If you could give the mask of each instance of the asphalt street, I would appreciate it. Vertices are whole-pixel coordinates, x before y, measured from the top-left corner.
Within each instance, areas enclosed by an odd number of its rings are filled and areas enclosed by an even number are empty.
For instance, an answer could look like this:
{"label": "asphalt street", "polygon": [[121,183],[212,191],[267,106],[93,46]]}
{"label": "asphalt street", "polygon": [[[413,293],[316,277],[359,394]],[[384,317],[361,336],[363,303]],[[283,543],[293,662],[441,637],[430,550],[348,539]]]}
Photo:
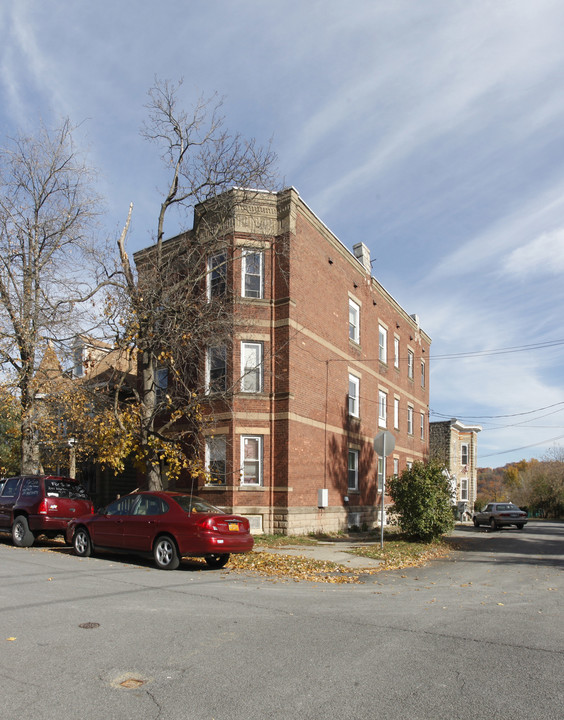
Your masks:
{"label": "asphalt street", "polygon": [[213,572],[186,560],[176,572],[155,570],[151,563],[108,556],[78,559],[67,549],[13,548],[7,535],[0,538],[0,682],[2,715],[7,718],[106,720],[194,720],[366,718],[449,720],[498,716],[561,720],[564,712],[564,524],[531,522],[524,531],[461,527],[452,536],[460,548],[447,560],[436,561],[424,567],[377,573],[358,586],[276,580],[222,570]]}

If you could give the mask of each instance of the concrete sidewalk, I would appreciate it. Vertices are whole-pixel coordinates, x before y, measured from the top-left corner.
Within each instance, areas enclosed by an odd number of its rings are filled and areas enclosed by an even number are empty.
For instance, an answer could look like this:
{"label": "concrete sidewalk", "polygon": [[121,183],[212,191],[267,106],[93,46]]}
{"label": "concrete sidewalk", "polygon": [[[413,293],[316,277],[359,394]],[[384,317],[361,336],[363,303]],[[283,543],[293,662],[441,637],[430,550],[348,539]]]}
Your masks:
{"label": "concrete sidewalk", "polygon": [[288,545],[273,547],[265,547],[260,545],[260,538],[254,548],[255,551],[276,554],[298,556],[321,561],[332,562],[342,565],[354,571],[361,569],[371,569],[379,566],[382,561],[369,558],[360,557],[347,551],[355,547],[374,546],[379,547],[379,542],[369,541],[324,541],[314,545]]}

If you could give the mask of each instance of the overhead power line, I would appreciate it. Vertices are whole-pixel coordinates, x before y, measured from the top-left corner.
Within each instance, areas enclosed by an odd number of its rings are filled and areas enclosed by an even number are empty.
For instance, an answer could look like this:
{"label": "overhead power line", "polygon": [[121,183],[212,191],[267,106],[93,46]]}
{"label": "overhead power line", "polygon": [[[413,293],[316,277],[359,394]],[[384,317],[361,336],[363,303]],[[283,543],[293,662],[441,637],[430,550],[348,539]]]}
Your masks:
{"label": "overhead power line", "polygon": [[443,359],[455,359],[462,358],[479,357],[495,355],[507,354],[554,347],[564,345],[564,339],[560,339],[520,346],[512,346],[505,348],[501,348],[478,351],[470,351],[458,353],[450,353],[438,355],[430,354],[432,360]]}
{"label": "overhead power line", "polygon": [[473,420],[496,419],[519,417],[534,414],[545,410],[564,405],[564,401],[563,401],[532,410],[517,413],[497,415],[471,415],[447,414],[436,412],[431,409],[430,413],[434,416],[446,418],[455,418],[463,420]]}
{"label": "overhead power line", "polygon": [[515,448],[511,449],[488,454],[484,455],[480,455],[480,461],[485,458],[506,454],[523,450],[553,442],[563,439],[564,435],[560,435],[555,437],[547,439],[534,443],[528,445]]}

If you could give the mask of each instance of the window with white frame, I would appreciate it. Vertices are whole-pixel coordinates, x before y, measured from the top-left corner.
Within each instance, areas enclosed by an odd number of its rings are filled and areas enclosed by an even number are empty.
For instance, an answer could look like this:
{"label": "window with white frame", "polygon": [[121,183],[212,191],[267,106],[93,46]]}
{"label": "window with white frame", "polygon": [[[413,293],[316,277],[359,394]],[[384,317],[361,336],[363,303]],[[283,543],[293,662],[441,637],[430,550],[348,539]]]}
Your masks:
{"label": "window with white frame", "polygon": [[413,407],[409,406],[408,405],[407,414],[407,431],[409,435],[413,435]]}
{"label": "window with white frame", "polygon": [[241,436],[241,483],[244,485],[262,485],[263,446],[263,440],[262,436]]}
{"label": "window with white frame", "polygon": [[207,287],[208,299],[219,296],[224,295],[226,291],[227,281],[227,254],[224,252],[211,256],[208,260],[207,277]]}
{"label": "window with white frame", "polygon": [[426,383],[426,373],[425,362],[423,359],[421,362],[421,387],[424,388]]}
{"label": "window with white frame", "polygon": [[463,500],[468,500],[468,477],[463,477],[461,478],[460,487],[460,499]]}
{"label": "window with white frame", "polygon": [[406,464],[406,468],[409,470],[411,470],[413,466],[413,461],[407,461]]}
{"label": "window with white frame", "polygon": [[263,375],[262,371],[263,359],[263,348],[262,343],[252,342],[241,342],[241,388],[242,392],[251,393],[257,393],[262,392]]}
{"label": "window with white frame", "polygon": [[262,251],[250,249],[244,249],[242,256],[242,296],[248,298],[262,298],[264,291],[264,254]]}
{"label": "window with white frame", "polygon": [[399,429],[399,406],[400,402],[399,398],[395,397],[394,398],[394,409],[393,407],[394,416],[393,420],[394,426],[395,429]]}
{"label": "window with white frame", "polygon": [[398,337],[394,337],[394,366],[395,368],[399,368],[400,345],[400,341]]}
{"label": "window with white frame", "polygon": [[393,460],[393,474],[397,476],[399,473],[399,459],[398,457],[394,457]]}
{"label": "window with white frame", "polygon": [[216,485],[226,485],[226,437],[221,435],[206,438],[206,471],[209,477],[207,484]]}
{"label": "window with white frame", "polygon": [[348,399],[348,414],[355,417],[359,417],[359,393],[360,379],[350,373],[348,377],[349,382]]}
{"label": "window with white frame", "polygon": [[469,449],[468,444],[462,444],[461,447],[461,464],[466,467],[469,463]]}
{"label": "window with white frame", "polygon": [[354,491],[358,490],[358,478],[359,456],[359,451],[355,449],[349,449],[348,454],[348,491]]}
{"label": "window with white frame", "polygon": [[387,393],[380,390],[378,395],[379,401],[378,403],[379,407],[379,427],[387,427]]}
{"label": "window with white frame", "polygon": [[382,492],[384,481],[384,457],[378,457],[377,472],[377,483],[378,491]]}
{"label": "window with white frame", "polygon": [[379,360],[383,363],[387,363],[387,329],[381,325],[379,325]]}
{"label": "window with white frame", "polygon": [[361,342],[360,341],[360,306],[351,299],[349,299],[349,339],[357,343]]}
{"label": "window with white frame", "polygon": [[414,355],[413,351],[409,350],[408,351],[408,378],[413,380],[414,376]]}
{"label": "window with white frame", "polygon": [[420,413],[420,436],[421,440],[425,440],[425,417],[424,413]]}
{"label": "window with white frame", "polygon": [[206,359],[206,388],[209,393],[223,392],[226,390],[227,374],[227,364],[226,347],[222,345],[208,348]]}

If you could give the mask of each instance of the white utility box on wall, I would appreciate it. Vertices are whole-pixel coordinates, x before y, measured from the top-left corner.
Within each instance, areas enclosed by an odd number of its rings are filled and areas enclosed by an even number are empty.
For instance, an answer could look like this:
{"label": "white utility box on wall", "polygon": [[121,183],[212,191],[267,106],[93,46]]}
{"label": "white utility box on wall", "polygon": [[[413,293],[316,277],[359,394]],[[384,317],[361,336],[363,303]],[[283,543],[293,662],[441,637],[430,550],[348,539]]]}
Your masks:
{"label": "white utility box on wall", "polygon": [[319,489],[318,492],[318,508],[324,508],[328,507],[328,489]]}

